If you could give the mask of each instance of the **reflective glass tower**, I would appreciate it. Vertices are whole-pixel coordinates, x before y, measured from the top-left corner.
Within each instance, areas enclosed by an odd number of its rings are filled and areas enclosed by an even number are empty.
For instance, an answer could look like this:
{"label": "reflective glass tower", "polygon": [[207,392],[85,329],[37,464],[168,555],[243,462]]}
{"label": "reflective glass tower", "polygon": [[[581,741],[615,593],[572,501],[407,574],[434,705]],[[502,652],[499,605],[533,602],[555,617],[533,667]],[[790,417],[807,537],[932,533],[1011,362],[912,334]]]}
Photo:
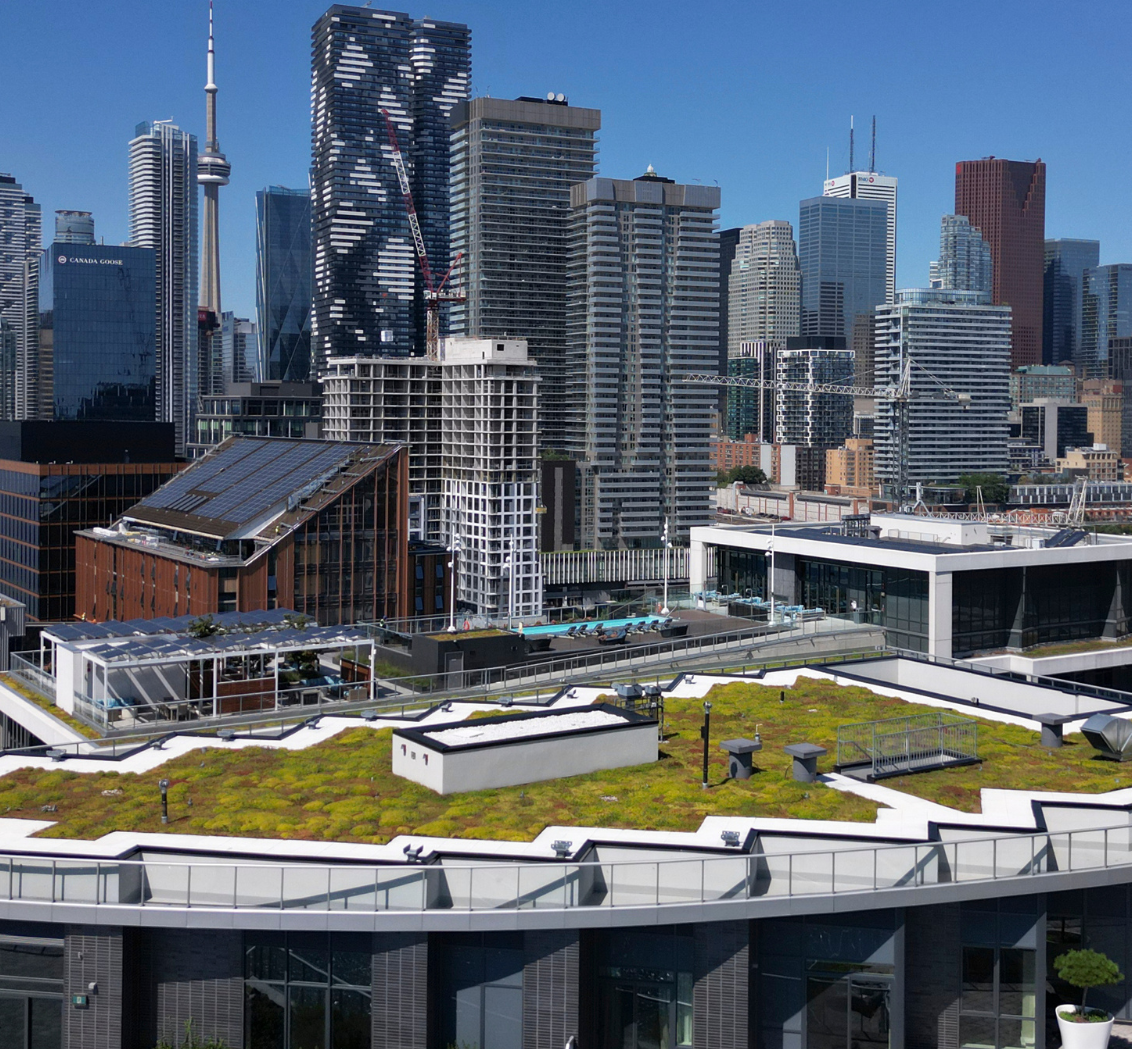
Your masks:
{"label": "reflective glass tower", "polygon": [[969,291],[983,293],[989,303],[993,285],[993,265],[990,247],[978,229],[972,226],[966,216],[946,215],[941,219],[940,258],[930,264],[930,287],[937,289]]}
{"label": "reflective glass tower", "polygon": [[1132,336],[1132,264],[1118,264],[1086,269],[1084,277],[1082,332],[1083,360],[1086,373],[1094,377],[1107,377],[1111,375],[1112,341]]}
{"label": "reflective glass tower", "polygon": [[311,372],[311,201],[309,191],[273,186],[256,193],[257,235],[257,313],[260,344],[260,372],[267,381],[306,382]]}
{"label": "reflective glass tower", "polygon": [[155,421],[155,250],[148,248],[54,242],[44,253],[39,283],[41,387],[42,417],[59,421]]}
{"label": "reflective glass tower", "polygon": [[177,454],[183,454],[186,440],[191,437],[199,387],[197,278],[198,272],[197,139],[167,121],[139,123],[129,151],[129,244],[155,250],[156,276],[156,378],[157,420],[175,423]]}
{"label": "reflective glass tower", "polygon": [[1044,241],[1043,348],[1043,363],[1050,364],[1072,362],[1087,371],[1090,363],[1084,352],[1083,329],[1084,284],[1086,270],[1099,266],[1100,241],[1062,238]]}
{"label": "reflective glass tower", "polygon": [[0,174],[0,320],[5,328],[4,343],[12,355],[5,361],[13,366],[0,381],[0,417],[5,419],[34,418],[37,404],[37,373],[35,324],[38,312],[36,293],[36,267],[41,245],[41,208],[10,174]]}
{"label": "reflective glass tower", "polygon": [[888,205],[886,201],[822,196],[800,202],[799,241],[799,260],[802,278],[801,301],[801,336],[851,339],[854,322],[858,316],[872,313],[875,307],[886,302],[888,263]]}
{"label": "reflective glass tower", "polygon": [[424,353],[425,336],[417,260],[405,205],[393,166],[383,113],[388,112],[398,135],[432,268],[442,274],[448,267],[448,117],[455,103],[468,97],[470,82],[470,33],[465,25],[413,19],[404,14],[335,4],[318,21],[312,29],[312,117],[311,216],[314,259],[312,350],[318,369],[332,356]]}

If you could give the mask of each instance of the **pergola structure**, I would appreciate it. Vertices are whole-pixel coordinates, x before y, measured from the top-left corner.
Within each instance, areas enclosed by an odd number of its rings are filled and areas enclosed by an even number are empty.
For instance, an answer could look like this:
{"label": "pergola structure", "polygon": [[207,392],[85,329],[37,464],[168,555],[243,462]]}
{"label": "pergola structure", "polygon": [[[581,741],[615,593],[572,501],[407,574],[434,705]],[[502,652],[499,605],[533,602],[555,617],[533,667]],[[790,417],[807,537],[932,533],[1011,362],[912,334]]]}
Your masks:
{"label": "pergola structure", "polygon": [[374,640],[355,628],[304,626],[285,615],[257,613],[231,618],[237,621],[208,636],[194,636],[181,621],[170,621],[163,632],[137,631],[134,623],[70,624],[44,631],[41,640],[41,667],[55,678],[55,702],[65,710],[101,727],[125,728],[139,722],[211,719],[335,701],[365,701],[374,699],[374,682],[371,673]]}

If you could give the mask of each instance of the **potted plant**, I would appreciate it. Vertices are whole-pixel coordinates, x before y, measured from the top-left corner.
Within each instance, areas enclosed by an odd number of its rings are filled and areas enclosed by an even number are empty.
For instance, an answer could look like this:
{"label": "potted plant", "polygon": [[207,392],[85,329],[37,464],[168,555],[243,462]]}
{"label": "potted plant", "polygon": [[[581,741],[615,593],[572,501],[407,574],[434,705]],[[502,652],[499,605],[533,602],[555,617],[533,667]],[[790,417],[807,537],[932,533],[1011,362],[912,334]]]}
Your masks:
{"label": "potted plant", "polygon": [[1106,1049],[1113,1026],[1113,1015],[1105,1011],[1086,1008],[1086,998],[1089,988],[1116,984],[1123,980],[1123,975],[1116,964],[1103,953],[1088,949],[1066,951],[1054,960],[1054,967],[1060,979],[1082,990],[1081,1006],[1061,1005],[1055,1010],[1064,1049]]}

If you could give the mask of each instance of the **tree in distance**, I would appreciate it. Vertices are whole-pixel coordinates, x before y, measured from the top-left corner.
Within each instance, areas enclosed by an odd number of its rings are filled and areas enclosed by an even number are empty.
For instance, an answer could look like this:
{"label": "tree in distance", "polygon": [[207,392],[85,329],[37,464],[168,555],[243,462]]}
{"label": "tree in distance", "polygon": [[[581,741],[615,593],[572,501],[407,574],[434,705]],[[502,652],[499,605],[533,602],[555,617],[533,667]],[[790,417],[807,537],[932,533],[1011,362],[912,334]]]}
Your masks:
{"label": "tree in distance", "polygon": [[728,471],[719,471],[717,475],[717,487],[725,487],[737,481],[747,485],[763,485],[767,483],[767,478],[765,474],[760,468],[752,466],[737,466]]}

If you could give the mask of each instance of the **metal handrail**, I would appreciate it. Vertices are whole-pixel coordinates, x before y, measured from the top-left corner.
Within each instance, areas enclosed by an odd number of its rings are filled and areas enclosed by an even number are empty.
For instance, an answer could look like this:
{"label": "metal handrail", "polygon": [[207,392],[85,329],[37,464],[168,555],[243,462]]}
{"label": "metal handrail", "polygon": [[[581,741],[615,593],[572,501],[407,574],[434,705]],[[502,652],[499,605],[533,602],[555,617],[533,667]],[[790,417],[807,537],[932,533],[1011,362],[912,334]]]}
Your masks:
{"label": "metal handrail", "polygon": [[[665,860],[594,861],[473,864],[329,864],[252,862],[210,863],[175,860],[99,860],[12,854],[0,857],[0,894],[14,902],[235,910],[350,910],[356,912],[463,911],[660,907],[752,898],[841,895],[920,887],[931,884],[987,882],[1052,873],[1132,865],[1132,827],[1124,824],[1076,830],[1035,832],[932,842],[914,842],[781,854],[738,852],[708,857],[687,855]],[[253,871],[278,871],[278,878],[249,876]],[[1114,851],[1112,836],[1118,830],[1124,836]]]}

